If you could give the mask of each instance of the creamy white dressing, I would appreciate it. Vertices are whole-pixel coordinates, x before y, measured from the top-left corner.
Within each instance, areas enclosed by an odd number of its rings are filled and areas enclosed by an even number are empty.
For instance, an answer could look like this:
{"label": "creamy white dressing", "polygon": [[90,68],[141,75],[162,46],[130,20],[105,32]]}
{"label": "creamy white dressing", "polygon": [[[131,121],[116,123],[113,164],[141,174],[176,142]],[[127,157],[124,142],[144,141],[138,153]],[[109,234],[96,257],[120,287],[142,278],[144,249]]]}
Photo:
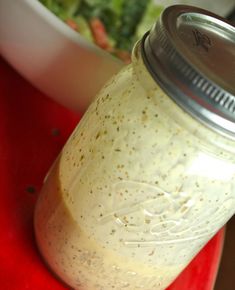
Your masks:
{"label": "creamy white dressing", "polygon": [[[76,289],[95,290],[128,289],[161,290],[167,287],[202,247],[233,214],[235,206],[235,166],[233,155],[222,148],[231,146],[232,142],[221,137],[182,111],[156,84],[146,72],[140,59],[135,59],[134,64],[125,68],[106,85],[92,104],[65,146],[51,172],[42,191],[35,215],[35,225],[37,240],[42,253],[52,270],[69,285]],[[221,146],[214,146],[213,143],[221,143]]]}

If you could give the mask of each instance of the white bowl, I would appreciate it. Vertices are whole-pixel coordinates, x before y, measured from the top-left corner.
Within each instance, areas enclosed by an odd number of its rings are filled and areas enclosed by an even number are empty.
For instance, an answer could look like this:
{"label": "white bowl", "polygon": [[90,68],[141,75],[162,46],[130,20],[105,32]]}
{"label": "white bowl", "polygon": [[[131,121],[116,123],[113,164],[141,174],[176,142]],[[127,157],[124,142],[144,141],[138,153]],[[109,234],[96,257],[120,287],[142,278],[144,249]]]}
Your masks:
{"label": "white bowl", "polygon": [[65,24],[40,3],[36,0],[0,0],[0,53],[14,68],[34,85],[49,96],[60,103],[74,110],[81,111],[85,110],[97,92],[112,74],[120,70],[123,65],[123,63],[85,39]]}

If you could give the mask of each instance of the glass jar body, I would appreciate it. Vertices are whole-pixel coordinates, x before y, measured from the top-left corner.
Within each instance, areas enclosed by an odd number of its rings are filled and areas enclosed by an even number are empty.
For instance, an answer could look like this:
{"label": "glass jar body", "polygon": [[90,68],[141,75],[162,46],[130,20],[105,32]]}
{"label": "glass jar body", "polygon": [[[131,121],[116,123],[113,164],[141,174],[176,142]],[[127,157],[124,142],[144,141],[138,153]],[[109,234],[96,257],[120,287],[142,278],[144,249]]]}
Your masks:
{"label": "glass jar body", "polygon": [[142,62],[137,45],[133,53],[133,63],[114,76],[98,95],[69,139],[51,170],[43,188],[35,211],[35,229],[37,241],[42,254],[53,271],[69,285],[76,289],[93,290],[130,289],[159,290],[164,289],[171,283],[203,246],[226,222],[234,214],[235,204],[235,164],[234,155],[230,150],[234,145],[232,141],[212,131],[187,114],[174,103],[151,78]]}

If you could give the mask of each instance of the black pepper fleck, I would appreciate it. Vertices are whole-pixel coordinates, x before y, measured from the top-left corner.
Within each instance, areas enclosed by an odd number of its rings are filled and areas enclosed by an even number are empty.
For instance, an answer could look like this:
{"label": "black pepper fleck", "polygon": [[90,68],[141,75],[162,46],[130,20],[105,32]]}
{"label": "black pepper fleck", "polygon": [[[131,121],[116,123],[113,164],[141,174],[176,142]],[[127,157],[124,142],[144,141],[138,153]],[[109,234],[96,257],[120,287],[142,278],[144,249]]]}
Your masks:
{"label": "black pepper fleck", "polygon": [[60,130],[57,128],[53,128],[51,131],[52,136],[59,136],[60,134]]}
{"label": "black pepper fleck", "polygon": [[27,187],[26,190],[27,192],[32,194],[36,192],[36,190],[34,186],[31,185]]}

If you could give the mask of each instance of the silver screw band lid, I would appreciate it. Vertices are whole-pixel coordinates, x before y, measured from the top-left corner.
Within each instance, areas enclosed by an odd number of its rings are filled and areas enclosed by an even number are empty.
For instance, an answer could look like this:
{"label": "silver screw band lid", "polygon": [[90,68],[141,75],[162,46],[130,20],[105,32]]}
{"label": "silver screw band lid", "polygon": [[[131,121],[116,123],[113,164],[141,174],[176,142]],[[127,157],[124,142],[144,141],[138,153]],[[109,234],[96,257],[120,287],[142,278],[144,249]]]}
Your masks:
{"label": "silver screw band lid", "polygon": [[148,70],[166,93],[180,106],[189,113],[205,124],[220,132],[230,137],[235,138],[235,27],[224,19],[214,14],[202,9],[190,6],[179,5],[175,5],[167,8],[163,11],[159,19],[152,29],[143,38],[141,44],[141,51],[144,62]]}

